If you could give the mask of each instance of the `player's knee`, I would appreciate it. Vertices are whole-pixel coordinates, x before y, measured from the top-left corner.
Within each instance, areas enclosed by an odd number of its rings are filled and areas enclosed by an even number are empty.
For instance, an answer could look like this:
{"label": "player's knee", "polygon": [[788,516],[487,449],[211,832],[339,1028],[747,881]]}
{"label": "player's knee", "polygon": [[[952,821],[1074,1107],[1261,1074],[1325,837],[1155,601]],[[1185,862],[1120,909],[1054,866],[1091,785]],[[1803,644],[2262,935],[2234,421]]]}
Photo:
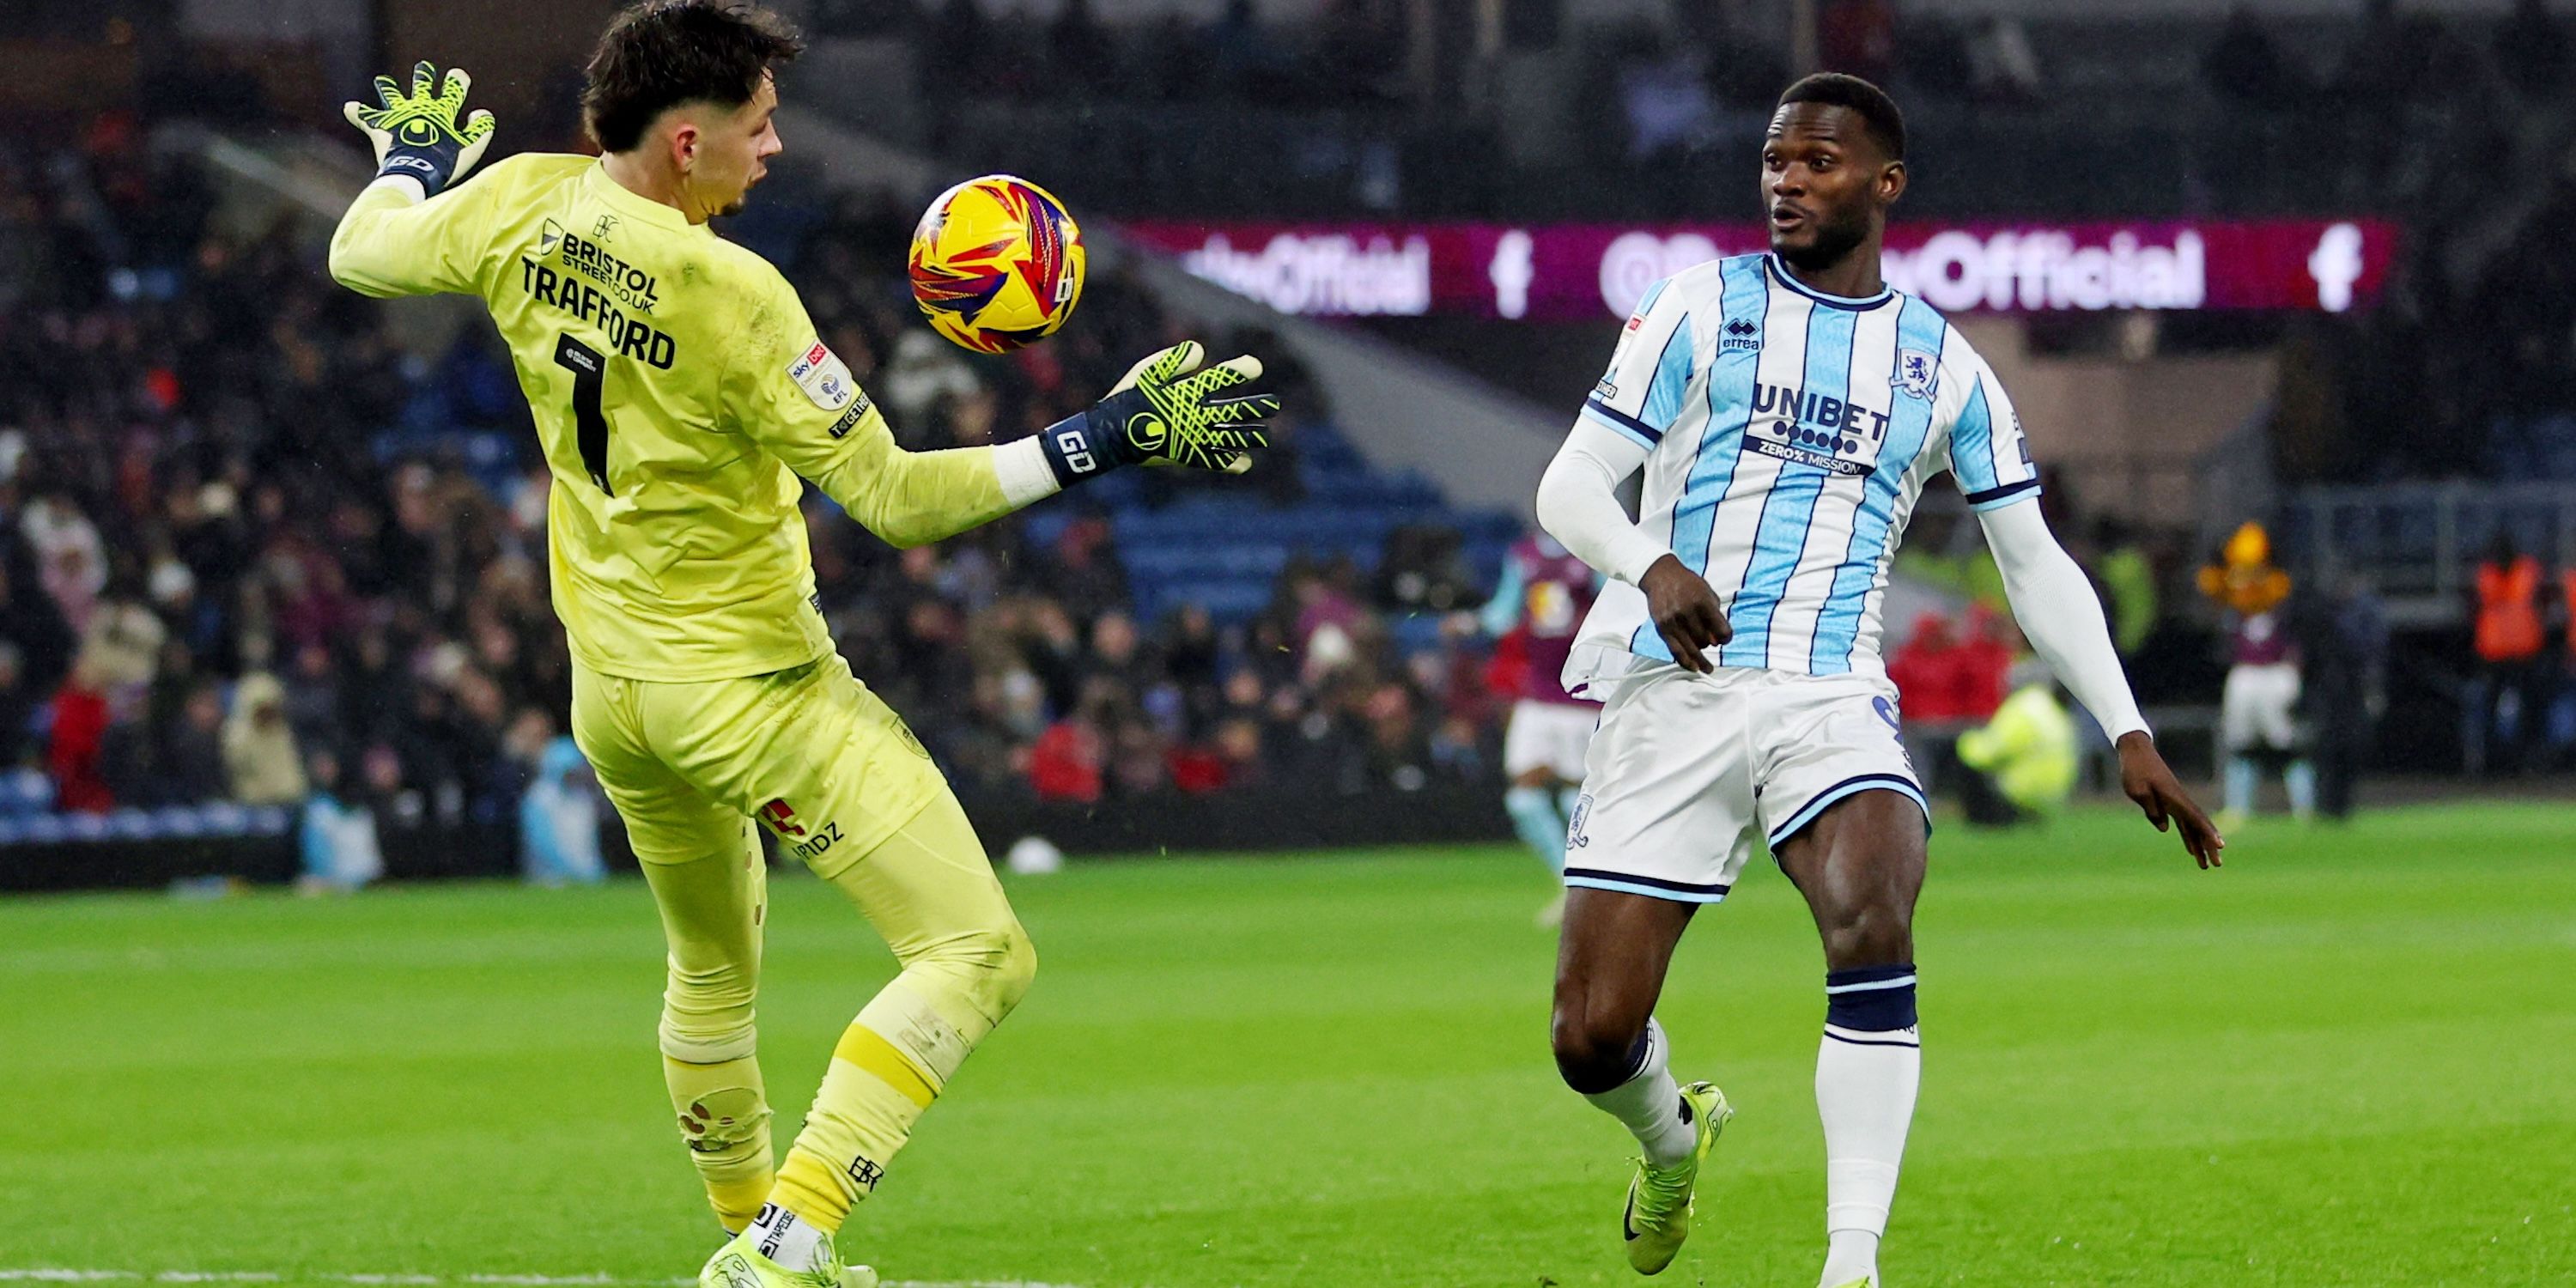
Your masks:
{"label": "player's knee", "polygon": [[991,1024],[998,1024],[1024,997],[1034,980],[1037,962],[1034,946],[1023,928],[1014,920],[1006,918],[1002,924],[954,935],[909,965],[943,977],[947,988]]}
{"label": "player's knee", "polygon": [[990,994],[996,1021],[1009,1013],[1026,994],[1033,983],[1037,969],[1037,955],[1033,943],[1023,928],[1015,920],[997,934],[992,956]]}
{"label": "player's knee", "polygon": [[667,998],[692,1010],[709,1011],[740,1009],[747,1014],[757,987],[755,968],[746,963],[725,961],[686,965],[675,958],[668,965]]}
{"label": "player's knee", "polygon": [[1634,1074],[1642,1062],[1645,1031],[1642,1022],[1633,1024],[1622,1018],[1589,1011],[1575,1012],[1560,1006],[1552,1019],[1551,1036],[1557,1066],[1566,1085],[1582,1094],[1595,1094],[1617,1087]]}
{"label": "player's knee", "polygon": [[1846,969],[1888,962],[1906,961],[1912,958],[1910,913],[1891,901],[1866,901],[1830,910],[1819,919],[1828,968]]}
{"label": "player's knee", "polygon": [[749,972],[729,967],[687,970],[675,962],[670,968],[660,1026],[662,1052],[677,1059],[711,1062],[749,1054],[754,1042],[755,980]]}

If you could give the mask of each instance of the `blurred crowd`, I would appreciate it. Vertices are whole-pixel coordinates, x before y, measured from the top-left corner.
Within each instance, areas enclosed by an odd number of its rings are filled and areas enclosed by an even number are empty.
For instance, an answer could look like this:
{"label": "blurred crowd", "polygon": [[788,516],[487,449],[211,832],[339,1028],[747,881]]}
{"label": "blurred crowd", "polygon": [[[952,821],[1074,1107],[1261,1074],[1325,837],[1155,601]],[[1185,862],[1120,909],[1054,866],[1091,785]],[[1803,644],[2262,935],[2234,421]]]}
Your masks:
{"label": "blurred crowd", "polygon": [[87,813],[225,799],[254,804],[342,803],[393,819],[506,822],[537,771],[568,695],[568,659],[546,601],[535,523],[543,496],[497,495],[447,461],[380,459],[373,428],[393,423],[424,378],[385,338],[376,307],[333,287],[282,226],[251,237],[219,232],[210,188],[193,166],[155,154],[124,120],[98,121],[75,148],[0,150],[0,673],[0,766],[42,768],[57,809]]}
{"label": "blurred crowd", "polygon": [[[560,828],[528,812],[597,806],[563,731],[570,661],[547,597],[542,525],[547,482],[496,336],[478,319],[434,362],[407,357],[386,335],[386,308],[336,288],[284,224],[246,236],[224,230],[203,176],[111,121],[64,150],[0,146],[0,768],[42,771],[57,810],[87,812],[199,802],[308,803],[307,838],[346,835],[349,820],[518,826],[533,857]],[[1138,621],[1102,501],[1151,506],[1193,487],[1231,487],[1249,509],[1295,499],[1300,422],[1289,420],[1260,476],[1210,482],[1158,470],[927,549],[895,553],[815,496],[808,512],[822,603],[853,666],[907,716],[968,792],[1078,801],[1271,785],[1350,792],[1484,772],[1497,716],[1476,678],[1479,642],[1453,633],[1396,632],[1386,608],[1423,597],[1423,576],[1370,580],[1348,561],[1292,563],[1268,611],[1222,629],[1197,608]],[[1096,278],[1067,333],[1007,360],[970,358],[917,323],[899,277],[906,221],[863,204],[838,210],[798,240],[789,268],[829,341],[915,448],[992,442],[1059,419],[1104,393],[1130,363],[1186,329],[1115,275]],[[1301,372],[1274,359],[1272,382],[1310,419],[1320,407]],[[1442,606],[1466,594],[1452,556]]]}

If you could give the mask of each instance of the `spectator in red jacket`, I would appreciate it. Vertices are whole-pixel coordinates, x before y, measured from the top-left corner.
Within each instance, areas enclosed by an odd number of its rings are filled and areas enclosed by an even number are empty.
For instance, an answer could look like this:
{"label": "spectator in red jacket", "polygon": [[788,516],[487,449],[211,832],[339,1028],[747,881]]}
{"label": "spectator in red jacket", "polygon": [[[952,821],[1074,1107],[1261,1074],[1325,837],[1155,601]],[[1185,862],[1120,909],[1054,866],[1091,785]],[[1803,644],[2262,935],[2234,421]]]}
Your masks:
{"label": "spectator in red jacket", "polygon": [[57,808],[66,812],[107,813],[115,804],[102,770],[102,750],[111,715],[106,693],[96,681],[93,664],[85,658],[76,664],[53,700],[50,737],[47,749],[47,768],[55,784]]}
{"label": "spectator in red jacket", "polygon": [[1958,643],[1954,665],[1955,702],[1959,716],[1981,724],[1991,719],[2009,694],[2008,673],[2019,649],[2011,624],[1982,603],[1969,606],[1966,637]]}
{"label": "spectator in red jacket", "polygon": [[1030,752],[1030,783],[1040,801],[1071,801],[1089,804],[1098,802],[1103,794],[1105,741],[1097,726],[1085,715],[1078,715],[1053,723],[1036,741]]}
{"label": "spectator in red jacket", "polygon": [[1947,617],[1935,611],[1919,615],[1910,634],[1886,665],[1889,677],[1899,690],[1901,711],[1908,722],[1933,725],[1966,720],[1970,714],[1963,707],[1959,675],[1961,654]]}

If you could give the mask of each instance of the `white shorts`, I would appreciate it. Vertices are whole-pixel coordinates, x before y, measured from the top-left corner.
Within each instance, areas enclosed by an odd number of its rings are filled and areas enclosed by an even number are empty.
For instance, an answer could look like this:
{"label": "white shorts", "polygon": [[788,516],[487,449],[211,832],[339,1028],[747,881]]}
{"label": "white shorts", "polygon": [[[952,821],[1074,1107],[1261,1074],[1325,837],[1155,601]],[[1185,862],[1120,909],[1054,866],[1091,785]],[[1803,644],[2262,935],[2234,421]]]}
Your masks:
{"label": "white shorts", "polygon": [[2279,751],[2295,750],[2299,742],[2294,716],[2301,689],[2301,676],[2296,663],[2281,662],[2268,664],[2237,664],[2230,669],[2223,684],[2221,711],[2221,741],[2227,751],[2237,753],[2266,748]]}
{"label": "white shorts", "polygon": [[1503,766],[1506,779],[1517,779],[1533,769],[1546,769],[1566,784],[1579,782],[1585,777],[1587,753],[1601,710],[1590,702],[1580,705],[1523,700],[1515,703],[1506,727],[1503,750]]}
{"label": "white shorts", "polygon": [[1686,902],[1711,903],[1724,898],[1758,845],[1776,848],[1838,801],[1867,790],[1896,790],[1930,812],[1899,735],[1895,688],[1886,679],[1852,675],[1820,677],[1763,669],[1723,668],[1705,677],[1666,664],[1638,672],[1611,692],[1589,753],[1583,791],[1570,823],[1566,885],[1611,890]]}

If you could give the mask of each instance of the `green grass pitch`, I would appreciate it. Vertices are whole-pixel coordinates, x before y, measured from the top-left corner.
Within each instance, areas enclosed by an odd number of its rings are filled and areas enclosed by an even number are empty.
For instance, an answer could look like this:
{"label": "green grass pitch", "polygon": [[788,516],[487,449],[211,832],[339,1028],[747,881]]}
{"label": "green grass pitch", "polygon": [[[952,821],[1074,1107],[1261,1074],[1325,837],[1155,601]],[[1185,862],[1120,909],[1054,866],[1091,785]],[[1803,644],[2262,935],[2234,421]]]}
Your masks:
{"label": "green grass pitch", "polygon": [[[1919,920],[1925,1086],[1883,1265],[1894,1285],[2565,1285],[2576,1271],[2576,810],[2535,805],[2423,807],[2336,829],[2248,828],[2220,873],[2196,872],[2171,839],[2106,810],[2012,837],[1944,827]],[[1151,860],[1088,866],[1013,886],[1043,959],[1031,998],[962,1073],[842,1244],[907,1282],[1028,1281],[1093,1288],[1628,1284],[1616,1230],[1629,1142],[1557,1083],[1544,1040],[1553,939],[1530,923],[1547,883],[1523,854],[1501,847],[1289,859]],[[648,895],[633,881],[586,892],[414,886],[319,902],[274,895],[196,905],[137,895],[0,901],[0,1281],[35,1281],[35,1269],[276,1276],[275,1283],[349,1283],[348,1276],[592,1276],[645,1284],[694,1273],[714,1229],[669,1123],[652,1042],[661,966]],[[1703,1186],[1699,1231],[1662,1284],[1807,1286],[1821,1254],[1822,1150],[1810,1092],[1823,969],[1802,905],[1776,871],[1760,870],[1693,928],[1663,1005],[1682,1075],[1714,1076],[1740,1108]],[[827,887],[785,876],[777,883],[761,1026],[785,1142],[840,1027],[891,970],[891,959]]]}

